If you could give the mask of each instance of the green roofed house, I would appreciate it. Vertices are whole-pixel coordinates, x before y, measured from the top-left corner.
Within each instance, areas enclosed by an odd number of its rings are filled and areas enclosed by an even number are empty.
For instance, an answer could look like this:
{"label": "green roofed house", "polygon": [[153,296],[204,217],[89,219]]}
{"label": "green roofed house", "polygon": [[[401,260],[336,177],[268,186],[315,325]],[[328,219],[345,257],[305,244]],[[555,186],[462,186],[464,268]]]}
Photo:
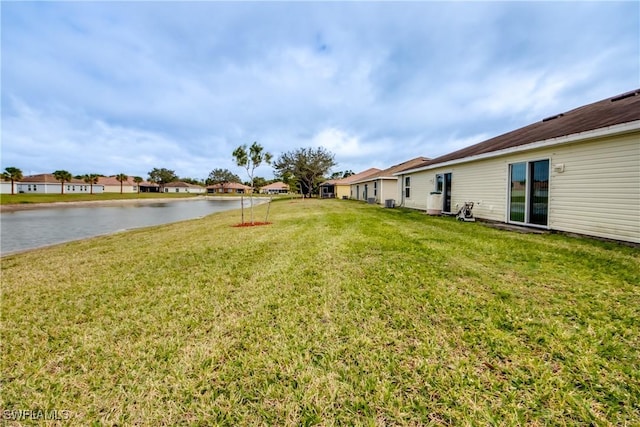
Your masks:
{"label": "green roofed house", "polygon": [[431,212],[454,213],[466,202],[474,202],[473,213],[476,218],[531,227],[575,233],[623,241],[640,243],[640,89],[606,99],[546,118],[527,126],[445,155],[397,171],[400,205]]}

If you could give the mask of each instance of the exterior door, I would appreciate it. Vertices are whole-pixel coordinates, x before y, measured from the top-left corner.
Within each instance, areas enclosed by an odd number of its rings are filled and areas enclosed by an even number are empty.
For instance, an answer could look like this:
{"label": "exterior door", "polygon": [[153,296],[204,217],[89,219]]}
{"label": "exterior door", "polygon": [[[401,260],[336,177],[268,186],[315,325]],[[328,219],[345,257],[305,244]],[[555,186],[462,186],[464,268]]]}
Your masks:
{"label": "exterior door", "polygon": [[549,160],[539,160],[541,161],[525,162],[511,164],[509,170],[509,178],[510,184],[508,221],[513,222],[546,226],[548,225],[549,183]]}
{"label": "exterior door", "polygon": [[452,178],[452,173],[444,173],[443,176],[443,212],[447,213],[451,212],[451,200]]}

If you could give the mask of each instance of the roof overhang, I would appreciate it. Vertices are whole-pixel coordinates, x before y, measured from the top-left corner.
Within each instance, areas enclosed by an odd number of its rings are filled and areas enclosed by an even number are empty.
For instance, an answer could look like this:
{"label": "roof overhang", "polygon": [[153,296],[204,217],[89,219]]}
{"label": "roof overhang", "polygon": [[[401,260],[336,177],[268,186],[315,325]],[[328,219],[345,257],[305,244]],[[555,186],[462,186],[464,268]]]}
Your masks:
{"label": "roof overhang", "polygon": [[444,167],[502,156],[532,150],[569,144],[581,141],[585,141],[617,135],[635,132],[640,130],[640,120],[634,121],[597,129],[568,135],[535,142],[523,145],[476,155],[433,164],[417,168],[404,170],[393,175],[398,176]]}
{"label": "roof overhang", "polygon": [[366,178],[352,182],[350,185],[358,184],[380,180],[397,180],[397,176],[378,176],[380,177]]}

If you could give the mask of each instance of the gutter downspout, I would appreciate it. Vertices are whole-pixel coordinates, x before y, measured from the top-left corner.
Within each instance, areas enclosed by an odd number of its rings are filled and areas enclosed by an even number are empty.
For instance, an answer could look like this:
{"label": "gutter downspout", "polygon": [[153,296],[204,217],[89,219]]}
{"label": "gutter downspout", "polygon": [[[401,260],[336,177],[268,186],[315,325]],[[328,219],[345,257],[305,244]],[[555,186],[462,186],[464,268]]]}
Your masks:
{"label": "gutter downspout", "polygon": [[400,185],[401,201],[399,207],[404,207],[405,201],[405,192],[403,186],[404,188],[404,174],[403,174],[399,176],[401,177],[400,181]]}

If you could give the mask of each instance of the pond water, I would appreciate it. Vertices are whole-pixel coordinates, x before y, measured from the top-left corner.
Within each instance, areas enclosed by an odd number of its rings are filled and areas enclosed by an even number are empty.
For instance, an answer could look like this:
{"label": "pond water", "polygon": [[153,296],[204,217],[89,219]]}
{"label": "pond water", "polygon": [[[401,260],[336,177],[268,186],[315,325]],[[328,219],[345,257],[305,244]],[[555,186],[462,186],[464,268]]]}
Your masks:
{"label": "pond water", "polygon": [[[13,252],[26,250],[54,244],[122,231],[129,229],[163,224],[200,217],[225,210],[240,209],[241,199],[219,200],[156,201],[152,202],[110,204],[106,206],[57,207],[7,212],[0,214],[0,253],[4,255]],[[246,207],[250,201],[244,200]],[[254,203],[259,202],[254,198]]]}

